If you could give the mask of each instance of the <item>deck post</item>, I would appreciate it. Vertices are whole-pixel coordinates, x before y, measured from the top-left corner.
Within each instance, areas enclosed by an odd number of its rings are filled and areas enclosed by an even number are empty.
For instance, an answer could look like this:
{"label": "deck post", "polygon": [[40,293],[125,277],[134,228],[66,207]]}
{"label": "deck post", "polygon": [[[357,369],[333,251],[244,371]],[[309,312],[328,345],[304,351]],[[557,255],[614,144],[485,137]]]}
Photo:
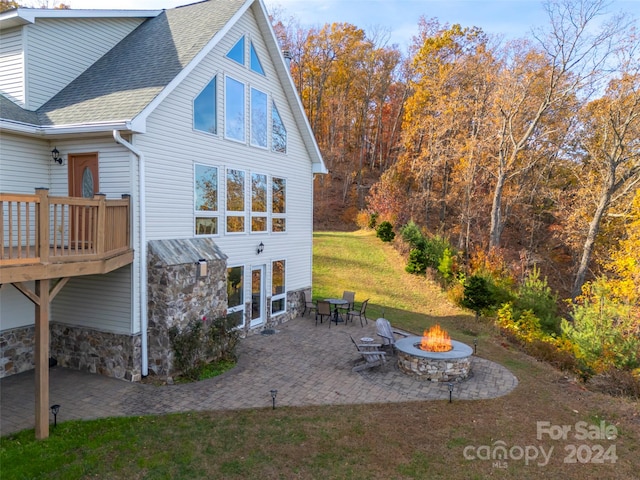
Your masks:
{"label": "deck post", "polygon": [[35,308],[35,408],[35,435],[37,440],[48,438],[49,434],[49,318],[49,303],[50,279],[36,280],[35,288],[37,296],[39,300]]}
{"label": "deck post", "polygon": [[95,241],[97,242],[96,248],[96,252],[99,256],[103,254],[105,250],[105,237],[107,233],[106,226],[106,195],[102,193],[96,193],[93,198],[99,201],[97,213],[97,229]]}
{"label": "deck post", "polygon": [[39,187],[35,189],[36,193],[39,197],[39,202],[37,214],[37,233],[38,231],[37,246],[41,263],[48,263],[50,242],[49,223],[49,205],[48,188]]}

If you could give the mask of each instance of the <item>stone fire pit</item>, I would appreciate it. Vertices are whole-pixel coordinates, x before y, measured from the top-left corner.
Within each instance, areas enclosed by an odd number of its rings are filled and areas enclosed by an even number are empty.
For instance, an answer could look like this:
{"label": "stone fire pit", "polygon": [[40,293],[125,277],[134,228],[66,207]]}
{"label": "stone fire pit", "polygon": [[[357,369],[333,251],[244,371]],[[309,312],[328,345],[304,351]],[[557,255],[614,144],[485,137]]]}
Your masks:
{"label": "stone fire pit", "polygon": [[470,373],[471,363],[470,358],[473,352],[471,347],[461,342],[451,340],[452,349],[445,352],[438,352],[426,351],[419,348],[422,338],[418,336],[411,336],[396,341],[395,345],[398,352],[398,367],[404,373],[414,377],[418,380],[437,382],[456,382],[466,379]]}

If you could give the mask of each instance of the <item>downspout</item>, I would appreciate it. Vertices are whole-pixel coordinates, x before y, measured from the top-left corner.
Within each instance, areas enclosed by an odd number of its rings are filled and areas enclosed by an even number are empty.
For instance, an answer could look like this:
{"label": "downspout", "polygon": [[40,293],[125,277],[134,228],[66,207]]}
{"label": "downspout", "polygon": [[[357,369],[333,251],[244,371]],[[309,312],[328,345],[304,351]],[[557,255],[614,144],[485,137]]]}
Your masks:
{"label": "downspout", "polygon": [[147,335],[148,321],[147,317],[148,313],[147,308],[147,271],[146,264],[147,252],[146,237],[145,214],[146,210],[145,193],[145,161],[144,154],[133,146],[132,144],[123,139],[118,130],[113,130],[113,137],[117,143],[122,145],[135,155],[138,159],[138,177],[139,183],[138,187],[139,193],[138,197],[139,211],[139,226],[140,248],[139,262],[140,290],[140,312],[141,332],[142,366],[142,376],[148,376],[148,339]]}

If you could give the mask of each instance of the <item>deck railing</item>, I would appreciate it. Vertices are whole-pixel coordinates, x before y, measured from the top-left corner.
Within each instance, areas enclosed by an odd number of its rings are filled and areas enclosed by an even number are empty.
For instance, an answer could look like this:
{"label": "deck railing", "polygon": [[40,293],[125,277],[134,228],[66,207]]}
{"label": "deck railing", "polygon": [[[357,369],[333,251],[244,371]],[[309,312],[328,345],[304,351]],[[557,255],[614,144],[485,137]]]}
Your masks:
{"label": "deck railing", "polygon": [[128,195],[123,195],[122,199],[108,200],[102,193],[90,198],[60,197],[49,197],[47,189],[36,189],[36,195],[0,193],[0,238],[2,238],[2,247],[0,251],[0,266],[51,262],[80,261],[84,259],[98,259],[130,249],[130,199]]}

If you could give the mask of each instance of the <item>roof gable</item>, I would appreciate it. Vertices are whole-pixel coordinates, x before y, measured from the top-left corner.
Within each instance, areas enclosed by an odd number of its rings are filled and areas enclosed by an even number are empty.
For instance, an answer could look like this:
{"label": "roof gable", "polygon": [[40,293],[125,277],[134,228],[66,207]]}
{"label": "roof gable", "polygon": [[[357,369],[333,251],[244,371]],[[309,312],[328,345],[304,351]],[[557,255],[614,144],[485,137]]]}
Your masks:
{"label": "roof gable", "polygon": [[204,2],[168,10],[157,16],[146,21],[47,103],[38,111],[42,125],[64,125],[97,122],[109,122],[132,119],[137,115],[186,68],[210,41],[234,16],[247,0],[226,0],[222,2]]}
{"label": "roof gable", "polygon": [[[316,173],[327,173],[326,168],[272,28],[262,0],[207,0],[164,11],[148,19],[67,86],[36,111],[38,123],[32,127],[52,132],[87,131],[111,129],[127,129],[144,133],[148,116],[217,44],[249,8],[253,9],[270,55],[274,58],[278,78],[291,105],[296,123],[302,135]],[[2,119],[20,123],[30,123],[36,118],[30,112],[11,109],[11,116],[5,116],[3,107]]]}

